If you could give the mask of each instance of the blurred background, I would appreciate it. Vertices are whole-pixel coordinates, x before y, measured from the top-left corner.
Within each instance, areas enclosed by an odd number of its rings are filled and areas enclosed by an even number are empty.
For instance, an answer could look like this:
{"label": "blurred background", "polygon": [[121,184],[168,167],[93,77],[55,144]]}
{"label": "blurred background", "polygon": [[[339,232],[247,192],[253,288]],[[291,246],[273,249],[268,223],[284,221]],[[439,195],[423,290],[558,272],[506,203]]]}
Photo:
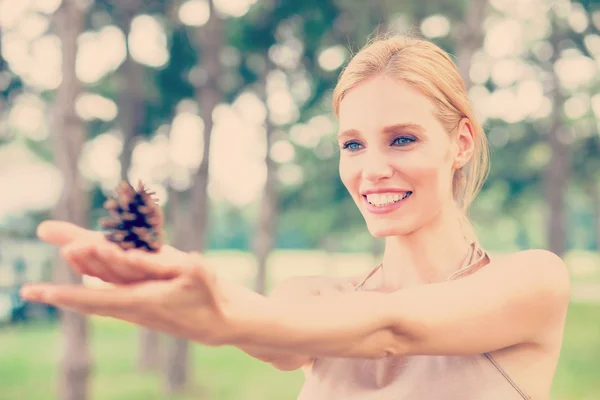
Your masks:
{"label": "blurred background", "polygon": [[330,104],[335,81],[348,58],[378,32],[392,31],[422,35],[449,51],[455,58],[492,145],[492,167],[489,179],[470,212],[483,246],[494,254],[533,247],[550,249],[565,258],[572,276],[573,294],[562,355],[553,389],[552,400],[600,400],[600,93],[600,5],[593,0],[440,0],[436,1],[378,0],[0,0],[0,400],[177,399],[270,400],[295,399],[303,382],[302,372],[280,372],[232,348],[208,348],[114,321],[57,312],[51,307],[22,303],[16,293],[27,280],[78,281],[52,247],[35,240],[35,229],[41,221],[54,217],[98,230],[104,202],[121,179],[143,180],[156,195],[167,216],[168,241],[179,249],[205,251],[221,275],[266,294],[281,280],[292,275],[349,275],[375,266],[383,244],[369,236],[357,209],[338,178],[336,128]]}

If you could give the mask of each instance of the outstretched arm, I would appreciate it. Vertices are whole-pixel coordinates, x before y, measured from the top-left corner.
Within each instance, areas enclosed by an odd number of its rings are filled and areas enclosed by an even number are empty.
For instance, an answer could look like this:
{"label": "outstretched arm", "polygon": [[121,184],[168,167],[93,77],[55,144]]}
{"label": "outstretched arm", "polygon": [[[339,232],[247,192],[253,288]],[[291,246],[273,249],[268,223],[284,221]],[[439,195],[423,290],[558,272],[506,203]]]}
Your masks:
{"label": "outstretched arm", "polygon": [[[569,298],[569,277],[562,260],[547,251],[533,250],[495,259],[487,266],[470,276],[454,281],[425,285],[389,293],[365,292],[348,292],[333,296],[313,296],[279,299],[261,296],[240,286],[216,279],[201,256],[182,252],[169,248],[158,254],[127,252],[99,243],[84,244],[63,249],[64,256],[82,273],[95,276],[144,276],[143,282],[118,285],[112,288],[98,289],[77,286],[31,285],[23,288],[22,295],[29,300],[48,303],[86,313],[114,317],[210,345],[232,345],[247,349],[268,348],[275,352],[304,355],[308,357],[346,357],[377,358],[390,355],[425,354],[470,354],[488,352],[520,343],[534,342],[544,330],[563,323]],[[157,276],[159,280],[148,280],[147,276]]]}
{"label": "outstretched arm", "polygon": [[[74,269],[83,274],[94,276],[113,284],[124,285],[131,290],[129,296],[138,294],[148,287],[165,287],[164,283],[170,281],[174,287],[180,279],[187,271],[179,265],[180,261],[184,264],[189,258],[187,253],[181,252],[169,246],[164,246],[158,255],[147,257],[126,257],[124,253],[108,243],[100,232],[91,231],[67,222],[57,221],[46,221],[39,226],[38,235],[42,240],[60,247],[62,254]],[[294,277],[284,281],[271,292],[269,298],[275,301],[301,301],[306,298],[336,293],[343,289],[344,280],[322,277]],[[275,368],[288,371],[297,369],[312,362],[312,357],[274,348],[264,344],[256,345],[237,346],[251,356],[272,364]],[[241,302],[252,301],[263,297],[242,286],[222,281],[228,289],[228,296]],[[58,303],[73,301],[77,293],[86,293],[84,288],[78,292],[70,292],[66,290],[56,298],[36,299],[42,301],[54,301]],[[35,296],[39,285],[24,290],[24,296]],[[109,301],[106,296],[120,292],[110,291],[98,293],[104,297],[105,307]],[[161,294],[159,289],[153,295],[153,300],[160,301]],[[46,287],[50,292],[57,287]],[[126,311],[126,305],[122,305],[121,311]],[[119,301],[116,296],[110,300]]]}
{"label": "outstretched arm", "polygon": [[[292,277],[282,282],[270,293],[269,298],[275,301],[289,301],[300,302],[310,297],[332,294],[334,294],[343,288],[339,285],[343,284],[338,280],[321,277]],[[292,371],[311,364],[313,360],[313,357],[273,348],[269,346],[253,344],[237,346],[243,351],[249,355],[260,360],[271,364],[277,369],[284,371]]]}
{"label": "outstretched arm", "polygon": [[241,332],[235,339],[240,344],[269,343],[272,347],[320,356],[378,358],[390,355],[430,354],[465,355],[492,351],[521,343],[534,343],[542,332],[564,321],[570,293],[568,272],[560,258],[546,251],[532,250],[493,260],[490,264],[473,275],[454,281],[426,285],[400,290],[394,293],[356,292],[336,297],[311,299],[301,302],[271,302],[255,298],[233,311],[231,320],[236,322]]}

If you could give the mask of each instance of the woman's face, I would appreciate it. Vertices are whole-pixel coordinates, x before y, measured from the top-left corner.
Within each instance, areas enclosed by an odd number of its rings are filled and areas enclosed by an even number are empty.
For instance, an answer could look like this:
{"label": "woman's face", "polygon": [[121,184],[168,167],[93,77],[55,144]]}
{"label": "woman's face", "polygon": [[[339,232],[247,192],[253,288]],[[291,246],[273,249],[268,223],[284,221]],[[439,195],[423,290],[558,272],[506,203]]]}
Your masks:
{"label": "woman's face", "polygon": [[463,120],[459,126],[458,134],[450,135],[433,115],[434,106],[432,102],[418,91],[405,83],[383,76],[378,76],[365,81],[349,91],[340,103],[338,140],[341,151],[339,169],[341,179],[358,206],[372,235],[379,237],[406,235],[431,222],[446,206],[453,205],[452,190],[452,178],[454,170],[463,166],[473,144],[470,125]]}

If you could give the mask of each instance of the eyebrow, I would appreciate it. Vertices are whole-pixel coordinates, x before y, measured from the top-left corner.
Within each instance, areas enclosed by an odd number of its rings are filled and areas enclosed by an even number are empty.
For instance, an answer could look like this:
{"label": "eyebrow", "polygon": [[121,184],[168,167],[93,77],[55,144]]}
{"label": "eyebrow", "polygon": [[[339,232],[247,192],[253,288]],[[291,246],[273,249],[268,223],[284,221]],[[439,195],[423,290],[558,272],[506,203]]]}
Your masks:
{"label": "eyebrow", "polygon": [[[423,126],[415,123],[399,123],[394,125],[385,126],[382,130],[382,132],[387,133],[391,133],[396,132],[402,130],[410,130],[415,131],[418,133],[422,133],[426,130]],[[338,133],[337,137],[341,138],[349,136],[358,135],[361,133],[357,129],[351,128]]]}

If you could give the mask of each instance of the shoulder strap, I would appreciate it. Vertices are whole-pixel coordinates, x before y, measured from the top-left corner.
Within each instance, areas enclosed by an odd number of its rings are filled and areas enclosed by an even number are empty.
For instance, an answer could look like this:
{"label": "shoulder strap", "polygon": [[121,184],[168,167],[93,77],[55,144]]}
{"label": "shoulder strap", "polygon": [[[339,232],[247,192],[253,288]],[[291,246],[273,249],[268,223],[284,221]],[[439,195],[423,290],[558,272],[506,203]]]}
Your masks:
{"label": "shoulder strap", "polygon": [[469,250],[466,256],[460,269],[453,273],[447,280],[452,280],[463,277],[470,274],[474,272],[486,264],[483,263],[484,260],[489,260],[489,256],[487,252],[480,247],[477,241],[473,241],[470,246]]}
{"label": "shoulder strap", "polygon": [[366,281],[370,278],[382,267],[382,263],[381,263],[375,267],[361,282],[361,283],[356,286],[355,289],[356,290],[360,289],[366,282]]}

